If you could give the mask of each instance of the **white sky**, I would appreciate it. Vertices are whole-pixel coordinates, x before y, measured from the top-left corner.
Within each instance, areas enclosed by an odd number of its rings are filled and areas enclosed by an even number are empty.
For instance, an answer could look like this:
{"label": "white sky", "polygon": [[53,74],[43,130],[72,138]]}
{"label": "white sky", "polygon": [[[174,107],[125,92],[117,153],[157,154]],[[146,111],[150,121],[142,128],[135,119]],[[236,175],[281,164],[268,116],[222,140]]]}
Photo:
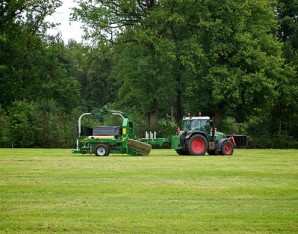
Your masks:
{"label": "white sky", "polygon": [[57,35],[55,34],[60,33],[62,36],[63,41],[67,44],[69,39],[73,39],[77,41],[78,42],[82,42],[82,40],[81,36],[83,35],[83,31],[81,27],[82,24],[78,22],[70,22],[69,19],[72,7],[76,6],[76,3],[72,0],[63,0],[63,5],[59,8],[56,11],[52,16],[48,18],[48,21],[58,23],[60,23],[60,25],[53,29],[48,30],[48,34],[53,35]]}

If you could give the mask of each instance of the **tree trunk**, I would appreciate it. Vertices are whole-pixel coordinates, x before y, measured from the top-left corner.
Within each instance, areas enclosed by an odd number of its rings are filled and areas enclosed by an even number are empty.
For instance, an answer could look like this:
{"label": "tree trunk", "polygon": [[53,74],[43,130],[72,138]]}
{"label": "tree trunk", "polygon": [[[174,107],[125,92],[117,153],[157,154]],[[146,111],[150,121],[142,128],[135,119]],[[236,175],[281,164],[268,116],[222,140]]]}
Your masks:
{"label": "tree trunk", "polygon": [[281,135],[282,131],[282,120],[280,116],[279,119],[279,126],[278,135]]}
{"label": "tree trunk", "polygon": [[158,118],[158,104],[156,100],[155,99],[152,110],[151,112],[147,112],[146,117],[146,126],[148,130],[156,130],[156,127],[157,129],[159,119]]}
{"label": "tree trunk", "polygon": [[155,130],[157,128],[158,122],[158,113],[156,110],[150,113],[150,125],[152,126],[150,126],[152,130]]}
{"label": "tree trunk", "polygon": [[218,126],[222,123],[223,119],[224,111],[225,113],[225,108],[224,104],[220,104],[216,107],[215,111],[215,115],[216,125],[218,125]]}
{"label": "tree trunk", "polygon": [[149,130],[150,128],[150,112],[147,112],[146,115],[146,129]]}
{"label": "tree trunk", "polygon": [[177,91],[176,104],[176,108],[177,112],[176,116],[176,120],[179,122],[181,121],[183,116],[182,109],[182,99],[181,101],[182,97],[180,96],[182,96],[181,85],[181,79],[180,77],[178,78],[177,79],[179,86]]}
{"label": "tree trunk", "polygon": [[170,118],[171,116],[171,121],[174,122],[176,121],[175,116],[175,110],[174,105],[171,105],[171,114]]}

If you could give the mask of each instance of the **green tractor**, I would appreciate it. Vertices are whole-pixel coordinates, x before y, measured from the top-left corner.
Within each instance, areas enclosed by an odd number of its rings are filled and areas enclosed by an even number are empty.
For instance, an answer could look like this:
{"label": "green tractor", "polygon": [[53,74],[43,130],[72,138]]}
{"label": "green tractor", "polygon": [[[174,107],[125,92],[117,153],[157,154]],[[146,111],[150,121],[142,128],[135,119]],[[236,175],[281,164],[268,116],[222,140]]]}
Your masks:
{"label": "green tractor", "polygon": [[199,117],[187,117],[183,118],[183,130],[178,129],[177,135],[171,138],[171,148],[175,149],[179,155],[205,155],[206,151],[210,155],[232,155],[234,151],[234,146],[236,146],[236,142],[233,136],[227,136],[223,133],[218,131],[217,130],[214,125],[214,120],[207,117],[197,116]]}

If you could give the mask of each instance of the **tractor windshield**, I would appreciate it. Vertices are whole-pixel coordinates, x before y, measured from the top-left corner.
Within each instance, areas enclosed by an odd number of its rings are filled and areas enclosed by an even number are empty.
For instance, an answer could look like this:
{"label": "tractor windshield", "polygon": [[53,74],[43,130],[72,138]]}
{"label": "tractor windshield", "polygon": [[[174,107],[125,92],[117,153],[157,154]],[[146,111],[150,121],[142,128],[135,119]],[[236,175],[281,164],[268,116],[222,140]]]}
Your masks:
{"label": "tractor windshield", "polygon": [[200,130],[205,124],[206,126],[207,120],[205,119],[194,119],[190,120],[185,120],[184,123],[183,131],[198,130]]}

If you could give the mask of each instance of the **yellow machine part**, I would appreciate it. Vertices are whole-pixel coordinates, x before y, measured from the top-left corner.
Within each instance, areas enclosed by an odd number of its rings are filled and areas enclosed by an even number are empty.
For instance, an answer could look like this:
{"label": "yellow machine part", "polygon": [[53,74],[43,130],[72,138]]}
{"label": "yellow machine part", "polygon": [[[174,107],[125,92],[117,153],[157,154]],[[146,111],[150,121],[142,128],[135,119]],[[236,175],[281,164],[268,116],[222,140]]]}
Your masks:
{"label": "yellow machine part", "polygon": [[115,139],[115,137],[113,136],[88,136],[89,139]]}
{"label": "yellow machine part", "polygon": [[147,156],[150,153],[152,146],[149,144],[135,140],[131,139],[127,139],[127,144],[128,148],[130,148],[139,152],[143,155]]}

